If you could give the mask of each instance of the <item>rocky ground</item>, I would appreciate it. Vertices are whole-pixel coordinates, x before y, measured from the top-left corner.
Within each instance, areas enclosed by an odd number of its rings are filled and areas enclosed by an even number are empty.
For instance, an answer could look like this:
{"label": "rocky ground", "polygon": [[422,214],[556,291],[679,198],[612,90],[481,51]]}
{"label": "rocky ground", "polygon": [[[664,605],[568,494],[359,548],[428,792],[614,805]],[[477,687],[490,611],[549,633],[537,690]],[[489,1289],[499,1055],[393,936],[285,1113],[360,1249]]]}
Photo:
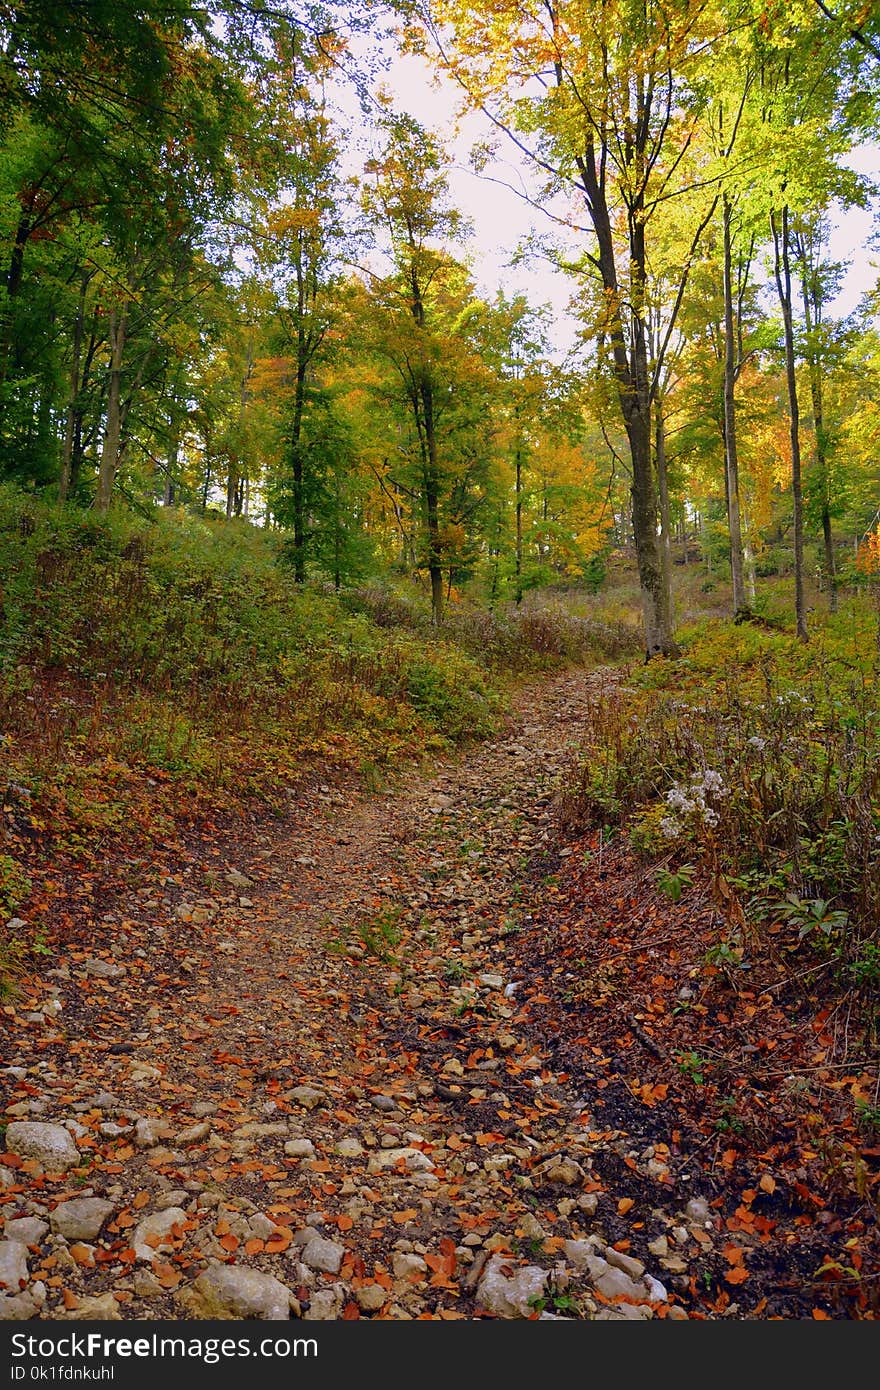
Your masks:
{"label": "rocky ground", "polygon": [[175,863],[133,862],[126,890],[70,923],[63,942],[1,1015],[6,1154],[0,1154],[0,1316],[7,1319],[376,1318],[566,1318],[607,1320],[751,1315],[741,1302],[700,1300],[702,1263],[726,1244],[732,1295],[741,1269],[706,1168],[673,1160],[678,1133],[633,1145],[632,1127],[604,1098],[600,1115],[576,1068],[561,1070],[548,1029],[535,1023],[545,997],[526,974],[534,898],[554,892],[550,869],[561,857],[552,796],[577,740],[593,686],[611,676],[581,671],[524,691],[504,735],[425,777],[402,775],[397,787],[369,797],[333,784],[300,791],[282,830],[217,828]]}

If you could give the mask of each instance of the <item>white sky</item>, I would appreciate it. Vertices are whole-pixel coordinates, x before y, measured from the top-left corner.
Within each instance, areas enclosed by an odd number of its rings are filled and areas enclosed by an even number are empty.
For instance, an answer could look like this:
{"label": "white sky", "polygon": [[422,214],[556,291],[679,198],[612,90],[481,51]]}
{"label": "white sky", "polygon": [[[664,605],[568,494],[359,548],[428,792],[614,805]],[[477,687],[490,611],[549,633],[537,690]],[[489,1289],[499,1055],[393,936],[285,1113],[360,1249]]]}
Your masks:
{"label": "white sky", "polygon": [[[473,237],[468,249],[472,272],[482,291],[492,298],[499,287],[509,296],[521,290],[533,305],[550,304],[552,311],[552,336],[562,352],[574,343],[576,326],[567,309],[573,286],[570,278],[545,261],[510,265],[515,250],[530,234],[545,235],[554,233],[554,223],[541,210],[530,205],[513,190],[530,191],[525,159],[502,134],[498,139],[498,156],[486,169],[487,178],[478,176],[467,166],[471,146],[494,135],[489,121],[477,112],[458,119],[459,93],[450,79],[436,75],[423,58],[395,55],[378,81],[392,94],[396,110],[412,115],[443,138],[454,160],[449,180],[452,202],[473,224]],[[829,307],[829,316],[842,316],[854,310],[864,292],[876,284],[880,270],[880,249],[868,249],[868,239],[878,231],[878,207],[875,199],[873,209],[832,212],[831,254],[834,259],[849,263],[839,295]],[[855,150],[848,161],[858,172],[880,179],[880,146],[870,145]],[[340,103],[354,122],[364,123],[352,93],[341,92]]]}

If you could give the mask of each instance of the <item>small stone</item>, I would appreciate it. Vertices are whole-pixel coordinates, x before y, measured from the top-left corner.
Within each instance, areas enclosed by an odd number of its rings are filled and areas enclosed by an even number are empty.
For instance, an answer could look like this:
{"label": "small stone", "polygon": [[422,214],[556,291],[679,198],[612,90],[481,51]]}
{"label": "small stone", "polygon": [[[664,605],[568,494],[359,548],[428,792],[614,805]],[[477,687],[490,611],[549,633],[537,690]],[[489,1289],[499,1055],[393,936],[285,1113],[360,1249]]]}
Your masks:
{"label": "small stone", "polygon": [[395,1279],[409,1282],[410,1276],[414,1273],[421,1275],[427,1272],[427,1262],[418,1254],[396,1251],[392,1257],[392,1269]]}
{"label": "small stone", "polygon": [[50,1215],[50,1224],[53,1232],[69,1240],[91,1241],[98,1237],[102,1228],[114,1210],[114,1203],[95,1197],[83,1197],[69,1200],[57,1205]]}
{"label": "small stone", "polygon": [[661,1303],[665,1303],[668,1297],[668,1293],[664,1285],[650,1274],[644,1274],[644,1281],[648,1290],[648,1295],[651,1302]]}
{"label": "small stone", "polygon": [[116,979],[126,975],[125,967],[109,961],[97,958],[85,960],[82,967],[86,973],[96,978],[111,979]]}
{"label": "small stone", "polygon": [[342,1157],[358,1157],[364,1153],[364,1149],[358,1140],[351,1136],[346,1136],[335,1146],[335,1152]]}
{"label": "small stone", "polygon": [[346,1252],[345,1247],[341,1244],[315,1234],[306,1244],[302,1253],[302,1261],[308,1268],[324,1273],[337,1274],[340,1268]]}
{"label": "small stone", "polygon": [[526,1212],[520,1220],[518,1224],[518,1230],[525,1238],[533,1240],[544,1240],[547,1234],[544,1228],[537,1219],[532,1212]]}
{"label": "small stone", "polygon": [[[172,1207],[160,1212],[152,1213],[141,1220],[135,1228],[131,1240],[131,1245],[138,1261],[151,1263],[161,1251],[170,1249],[174,1241],[172,1227],[182,1225],[186,1220],[186,1214],[180,1207]],[[154,1244],[147,1244],[148,1237],[153,1240]]]}
{"label": "small stone", "polygon": [[139,1118],[135,1126],[135,1145],[140,1148],[150,1148],[158,1146],[163,1137],[167,1137],[169,1132],[165,1121],[160,1118]]}
{"label": "small stone", "polygon": [[275,1320],[288,1320],[290,1315],[290,1290],[271,1274],[249,1268],[213,1263],[195,1280],[194,1288],[204,1307],[204,1317],[224,1320],[233,1318]]}
{"label": "small stone", "polygon": [[133,1280],[133,1289],[140,1297],[148,1299],[161,1296],[164,1291],[156,1276],[148,1269],[138,1269],[135,1274]]}
{"label": "small stone", "polygon": [[668,1253],[669,1249],[668,1240],[665,1234],[662,1234],[647,1244],[650,1253],[657,1257],[665,1257]]}
{"label": "small stone", "polygon": [[548,1275],[546,1271],[536,1266],[517,1268],[505,1260],[503,1256],[496,1254],[486,1264],[477,1286],[476,1299],[478,1307],[483,1311],[502,1318],[530,1318],[535,1310],[535,1304],[543,1295]]}
{"label": "small stone", "polygon": [[370,1096],[370,1104],[375,1108],[383,1112],[390,1112],[398,1109],[397,1102],[394,1097],[382,1094]]}
{"label": "small stone", "polygon": [[582,1272],[587,1269],[590,1260],[595,1257],[595,1249],[589,1241],[581,1239],[565,1240],[563,1248],[568,1263],[578,1272]]}
{"label": "small stone", "polygon": [[310,1110],[326,1104],[327,1100],[326,1093],[316,1088],[306,1085],[294,1087],[290,1096],[303,1108]]}
{"label": "small stone", "polygon": [[59,1312],[55,1315],[62,1320],[122,1320],[119,1302],[110,1292],[99,1295],[82,1298],[76,1308]]}
{"label": "small stone", "polygon": [[304,1320],[337,1320],[342,1310],[346,1300],[346,1291],[344,1286],[338,1284],[329,1288],[319,1290],[311,1295],[308,1309],[304,1311],[303,1316]]}
{"label": "small stone", "polygon": [[307,1158],[314,1158],[316,1153],[314,1145],[311,1140],[304,1138],[294,1138],[285,1143],[284,1148],[285,1154],[292,1157]]}
{"label": "small stone", "polygon": [[265,1240],[272,1236],[278,1228],[274,1222],[266,1215],[260,1212],[256,1212],[250,1219],[248,1224],[251,1231],[257,1238]]}
{"label": "small stone", "polygon": [[585,1175],[579,1164],[570,1158],[555,1158],[550,1160],[544,1165],[542,1170],[545,1181],[570,1186],[580,1183]]}
{"label": "small stone", "polygon": [[689,1200],[685,1209],[685,1213],[688,1219],[706,1225],[711,1219],[711,1211],[708,1203],[706,1199],[701,1197],[694,1197]]}
{"label": "small stone", "polygon": [[6,1150],[23,1158],[35,1158],[49,1173],[57,1173],[66,1171],[80,1162],[81,1156],[68,1130],[63,1125],[29,1121],[16,1121],[9,1125],[6,1132]]}
{"label": "small stone", "polygon": [[367,1171],[371,1174],[395,1170],[402,1164],[408,1173],[427,1172],[433,1170],[434,1165],[428,1155],[420,1150],[410,1147],[383,1149],[370,1155]]}
{"label": "small stone", "polygon": [[4,1228],[3,1237],[8,1240],[19,1241],[28,1246],[40,1244],[49,1229],[48,1223],[38,1217],[21,1217],[8,1220]]}
{"label": "small stone", "polygon": [[605,1252],[605,1257],[609,1264],[621,1270],[635,1280],[642,1278],[645,1273],[645,1266],[641,1261],[616,1250],[609,1246]]}
{"label": "small stone", "polygon": [[184,1145],[194,1144],[205,1139],[210,1135],[212,1126],[210,1122],[204,1121],[187,1128],[181,1131],[176,1137],[176,1143]]}
{"label": "small stone", "polygon": [[163,1192],[155,1198],[153,1205],[156,1211],[163,1211],[176,1206],[180,1206],[189,1199],[190,1194],[185,1188],[174,1188]]}
{"label": "small stone", "polygon": [[594,1255],[587,1263],[587,1268],[592,1285],[605,1297],[612,1300],[620,1298],[632,1302],[644,1301],[647,1292],[645,1286],[636,1282],[622,1270],[611,1265],[607,1260]]}
{"label": "small stone", "polygon": [[503,988],[504,982],[503,976],[493,973],[482,974],[478,977],[479,983],[493,990],[499,990]]}
{"label": "small stone", "polygon": [[355,1300],[361,1310],[367,1312],[375,1312],[382,1308],[387,1301],[389,1296],[388,1292],[379,1285],[373,1284],[357,1289],[354,1294]]}

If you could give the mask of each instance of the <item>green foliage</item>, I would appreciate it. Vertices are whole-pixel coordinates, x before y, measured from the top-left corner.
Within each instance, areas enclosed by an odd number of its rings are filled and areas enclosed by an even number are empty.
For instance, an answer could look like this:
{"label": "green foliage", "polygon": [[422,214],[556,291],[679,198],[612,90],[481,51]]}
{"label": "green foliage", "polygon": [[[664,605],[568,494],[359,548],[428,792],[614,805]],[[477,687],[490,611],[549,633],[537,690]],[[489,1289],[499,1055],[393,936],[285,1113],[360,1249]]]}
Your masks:
{"label": "green foliage", "polygon": [[0,854],[0,915],[13,916],[22,900],[25,899],[30,889],[30,882],[17,863],[8,854]]}
{"label": "green foliage", "polygon": [[692,885],[695,870],[694,865],[680,865],[676,870],[658,869],[656,876],[659,889],[671,902],[676,903],[680,901],[683,891]]}

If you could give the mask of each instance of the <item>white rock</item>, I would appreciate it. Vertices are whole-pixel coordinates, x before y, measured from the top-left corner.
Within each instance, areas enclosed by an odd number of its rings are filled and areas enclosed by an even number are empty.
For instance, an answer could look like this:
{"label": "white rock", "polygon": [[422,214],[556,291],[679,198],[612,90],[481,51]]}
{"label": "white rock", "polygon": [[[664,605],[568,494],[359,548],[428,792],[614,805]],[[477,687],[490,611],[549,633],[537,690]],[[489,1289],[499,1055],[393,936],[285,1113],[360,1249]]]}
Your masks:
{"label": "white rock", "polygon": [[204,1304],[204,1317],[209,1318],[228,1319],[232,1318],[276,1320],[287,1320],[290,1315],[290,1290],[271,1274],[245,1267],[212,1263],[196,1280],[194,1286]]}
{"label": "white rock", "polygon": [[[187,1219],[186,1214],[180,1207],[171,1207],[163,1211],[152,1213],[141,1220],[135,1228],[131,1240],[131,1245],[138,1261],[152,1262],[161,1251],[170,1249],[173,1244],[172,1226],[183,1224]],[[146,1242],[149,1236],[157,1242],[151,1245]]]}
{"label": "white rock", "polygon": [[329,1288],[320,1290],[312,1294],[309,1301],[309,1307],[303,1314],[304,1320],[334,1320],[338,1319],[346,1300],[347,1295],[345,1286],[337,1284]]}
{"label": "white rock", "polygon": [[588,1262],[589,1277],[594,1287],[608,1299],[622,1298],[631,1302],[638,1302],[647,1299],[647,1289],[643,1284],[637,1283],[621,1269],[616,1268],[598,1256]]}
{"label": "white rock", "polygon": [[108,1292],[100,1295],[82,1298],[77,1308],[57,1313],[57,1317],[62,1320],[122,1320],[119,1302]]}
{"label": "white rock", "polygon": [[42,1305],[42,1301],[37,1298],[32,1290],[27,1290],[15,1295],[0,1296],[0,1320],[18,1321],[31,1319],[39,1316]]}
{"label": "white rock", "polygon": [[168,1129],[165,1121],[161,1118],[139,1118],[135,1126],[135,1145],[140,1148],[151,1148],[159,1145],[163,1137],[167,1137]]}
{"label": "white rock", "polygon": [[385,1304],[390,1296],[388,1292],[379,1285],[373,1284],[357,1289],[354,1294],[354,1298],[360,1309],[366,1312],[376,1312]]}
{"label": "white rock", "polygon": [[357,1157],[363,1154],[364,1150],[359,1141],[354,1136],[346,1136],[336,1145],[335,1152],[342,1157]]}
{"label": "white rock", "polygon": [[49,1230],[48,1223],[37,1217],[20,1217],[7,1220],[3,1233],[4,1239],[22,1242],[26,1245],[39,1245]]}
{"label": "white rock", "polygon": [[327,1103],[326,1093],[316,1088],[306,1085],[294,1087],[290,1095],[299,1105],[306,1109],[310,1110]]}
{"label": "white rock", "polygon": [[48,1172],[55,1173],[66,1171],[80,1162],[80,1154],[69,1132],[64,1126],[50,1123],[27,1121],[16,1121],[9,1125],[6,1132],[6,1150],[21,1157],[37,1159]]}
{"label": "white rock", "polygon": [[103,1199],[94,1197],[84,1197],[69,1200],[58,1205],[50,1215],[50,1223],[53,1231],[69,1240],[79,1240],[90,1241],[97,1238],[103,1226],[114,1210],[114,1203]]}
{"label": "white rock", "polygon": [[609,1246],[605,1252],[605,1258],[609,1264],[621,1270],[634,1280],[640,1279],[645,1273],[645,1266],[641,1261],[616,1250]]}
{"label": "white rock", "polygon": [[0,1290],[7,1295],[18,1295],[22,1284],[28,1281],[28,1248],[22,1241],[5,1239],[0,1242]]}
{"label": "white rock", "polygon": [[210,1122],[204,1121],[187,1128],[181,1131],[176,1137],[175,1143],[187,1145],[199,1142],[205,1139],[210,1135],[212,1126]]}
{"label": "white rock", "polygon": [[397,1169],[402,1162],[407,1172],[427,1172],[433,1170],[434,1165],[429,1157],[423,1151],[410,1147],[384,1149],[371,1155],[368,1162],[368,1173],[373,1174]]}
{"label": "white rock", "polygon": [[285,1154],[292,1157],[309,1158],[315,1157],[315,1147],[311,1140],[304,1138],[295,1138],[285,1142],[284,1149]]}
{"label": "white rock", "polygon": [[301,1259],[306,1266],[317,1271],[332,1274],[338,1273],[346,1252],[345,1247],[340,1243],[328,1240],[318,1235],[314,1235],[303,1248]]}
{"label": "white rock", "polygon": [[514,1267],[501,1255],[497,1254],[492,1256],[485,1267],[478,1283],[476,1295],[477,1307],[486,1312],[505,1319],[532,1317],[535,1311],[535,1304],[543,1295],[548,1275],[546,1271],[536,1266]]}
{"label": "white rock", "polygon": [[82,968],[86,973],[97,978],[112,979],[120,978],[126,974],[126,967],[98,958],[94,958],[85,961]]}
{"label": "white rock", "polygon": [[427,1262],[418,1254],[397,1251],[392,1255],[392,1268],[395,1279],[413,1283],[410,1276],[415,1272],[420,1276],[427,1271]]}
{"label": "white rock", "polygon": [[706,1199],[702,1197],[696,1197],[689,1200],[685,1209],[686,1215],[689,1220],[703,1224],[711,1221],[711,1211],[708,1203]]}

